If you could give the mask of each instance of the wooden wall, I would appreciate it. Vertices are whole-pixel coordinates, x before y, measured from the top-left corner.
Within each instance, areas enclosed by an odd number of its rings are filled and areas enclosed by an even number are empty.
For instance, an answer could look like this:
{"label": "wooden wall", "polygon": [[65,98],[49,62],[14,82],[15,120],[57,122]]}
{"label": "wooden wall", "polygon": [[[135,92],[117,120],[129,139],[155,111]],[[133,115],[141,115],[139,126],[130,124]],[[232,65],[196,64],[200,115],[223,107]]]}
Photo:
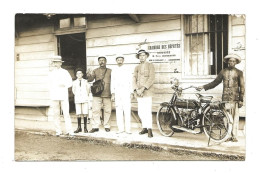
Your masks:
{"label": "wooden wall", "polygon": [[15,45],[15,102],[15,106],[49,106],[49,97],[47,76],[49,71],[49,61],[55,50],[55,43],[53,32],[53,26],[47,23],[43,23],[39,24],[36,24],[29,27],[24,27],[20,26],[16,36]]}
{"label": "wooden wall", "polygon": [[[125,57],[125,63],[129,68],[129,70],[133,72],[135,67],[139,62],[139,60],[135,58],[135,53],[137,52],[138,44],[146,40],[149,43],[164,41],[181,41],[181,15],[158,15],[146,14],[144,15],[138,15],[140,22],[137,23],[127,15],[109,16],[104,16],[98,19],[96,18],[92,20],[88,18],[88,29],[86,34],[87,58],[87,67],[93,69],[98,67],[98,63],[97,58],[99,55],[103,55],[107,57],[107,66],[112,69],[116,64],[115,58],[116,54],[123,54]],[[171,91],[169,88],[169,80],[173,75],[181,77],[181,73],[172,74],[172,73],[177,66],[181,68],[181,63],[179,61],[174,63],[154,63],[156,75],[155,78],[155,95],[153,98],[154,110],[157,110],[157,107],[163,100],[168,101],[171,95]],[[133,107],[136,108],[136,99],[133,103]]]}
{"label": "wooden wall", "polygon": [[230,50],[228,51],[238,54],[241,58],[242,59],[241,63],[236,66],[236,67],[245,72],[246,70],[245,71],[246,64],[245,66],[246,52],[245,48],[246,46],[246,36],[245,17],[241,15],[241,16],[232,15],[231,18],[231,30],[230,35],[231,43]]}
{"label": "wooden wall", "polygon": [[[246,24],[245,26],[246,16],[244,15],[232,15],[231,18],[231,33],[230,31],[231,44],[230,48],[231,48],[230,52],[233,52],[237,54],[241,57],[241,63],[235,66],[239,69],[243,71],[245,83],[246,85]],[[240,111],[240,116],[245,117],[246,115],[246,94],[245,92],[244,105],[239,111]]]}

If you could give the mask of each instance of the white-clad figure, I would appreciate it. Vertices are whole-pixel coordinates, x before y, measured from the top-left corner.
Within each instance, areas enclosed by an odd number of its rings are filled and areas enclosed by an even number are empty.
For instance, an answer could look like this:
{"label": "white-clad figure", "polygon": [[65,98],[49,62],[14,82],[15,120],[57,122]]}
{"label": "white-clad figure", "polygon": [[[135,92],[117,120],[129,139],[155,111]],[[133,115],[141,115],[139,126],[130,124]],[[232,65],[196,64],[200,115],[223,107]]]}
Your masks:
{"label": "white-clad figure", "polygon": [[51,105],[53,109],[53,116],[56,133],[56,136],[61,136],[62,132],[60,124],[60,114],[61,114],[60,110],[62,110],[64,117],[65,122],[66,134],[73,135],[71,120],[69,112],[69,107],[68,90],[72,85],[72,79],[68,71],[62,68],[61,67],[63,61],[62,60],[61,56],[55,56],[52,60],[52,61],[54,68],[49,74],[50,86],[50,93]]}
{"label": "white-clad figure", "polygon": [[74,99],[76,110],[77,119],[78,123],[78,128],[73,132],[76,133],[82,132],[81,123],[81,115],[83,115],[84,127],[84,133],[86,133],[88,132],[87,127],[87,119],[89,112],[92,108],[91,104],[91,100],[90,102],[92,96],[90,90],[90,85],[87,80],[83,78],[83,69],[79,68],[78,68],[75,70],[77,79],[74,82],[73,80],[72,91],[74,95]]}
{"label": "white-clad figure", "polygon": [[121,133],[125,131],[126,133],[131,134],[131,99],[133,96],[132,92],[131,94],[132,88],[132,75],[130,70],[123,64],[124,62],[124,58],[121,54],[116,57],[117,66],[112,70],[111,79],[111,86],[112,100],[115,101],[116,113],[116,117],[117,121],[118,131],[117,133]]}

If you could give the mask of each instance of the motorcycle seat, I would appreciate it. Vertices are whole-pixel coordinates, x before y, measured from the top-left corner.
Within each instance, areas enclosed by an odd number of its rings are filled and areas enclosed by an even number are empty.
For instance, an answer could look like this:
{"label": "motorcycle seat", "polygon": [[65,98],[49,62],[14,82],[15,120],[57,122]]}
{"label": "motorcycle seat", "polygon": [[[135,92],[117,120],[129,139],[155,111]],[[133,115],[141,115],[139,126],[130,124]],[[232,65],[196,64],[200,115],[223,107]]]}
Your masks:
{"label": "motorcycle seat", "polygon": [[198,93],[195,95],[199,98],[202,103],[206,103],[211,102],[211,101],[213,97],[214,96],[204,96]]}

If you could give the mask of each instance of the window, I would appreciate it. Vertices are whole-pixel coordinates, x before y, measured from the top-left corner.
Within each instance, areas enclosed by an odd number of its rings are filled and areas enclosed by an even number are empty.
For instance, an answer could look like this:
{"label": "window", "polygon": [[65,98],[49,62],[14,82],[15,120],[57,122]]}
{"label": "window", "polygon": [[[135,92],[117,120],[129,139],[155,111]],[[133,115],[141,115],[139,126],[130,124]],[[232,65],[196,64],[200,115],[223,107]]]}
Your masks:
{"label": "window", "polygon": [[78,26],[77,27],[81,26],[85,26],[86,25],[86,21],[85,17],[75,17],[74,20],[74,26]]}
{"label": "window", "polygon": [[59,24],[60,28],[66,28],[70,27],[71,23],[70,25],[70,18],[65,18],[67,19],[60,19],[60,20]]}
{"label": "window", "polygon": [[56,21],[55,28],[57,30],[61,29],[62,30],[75,29],[84,28],[88,27],[85,25],[87,24],[86,20],[87,20],[85,16],[81,16],[65,15],[60,15],[59,17],[58,15],[58,20]]}
{"label": "window", "polygon": [[215,75],[219,73],[227,64],[223,64],[223,58],[228,52],[228,15],[185,15],[184,20],[185,44],[185,57],[184,62],[185,66],[184,75],[187,76],[202,76]]}

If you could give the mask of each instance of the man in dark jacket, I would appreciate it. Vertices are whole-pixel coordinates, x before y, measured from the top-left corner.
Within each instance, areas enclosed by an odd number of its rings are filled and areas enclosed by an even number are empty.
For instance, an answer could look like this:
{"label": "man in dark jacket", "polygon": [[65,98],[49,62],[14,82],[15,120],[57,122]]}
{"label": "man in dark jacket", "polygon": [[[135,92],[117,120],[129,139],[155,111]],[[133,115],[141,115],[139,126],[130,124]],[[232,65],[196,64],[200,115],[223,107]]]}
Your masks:
{"label": "man in dark jacket", "polygon": [[101,112],[102,105],[103,103],[104,113],[104,127],[106,132],[110,132],[110,125],[111,105],[111,92],[110,88],[111,78],[111,73],[112,69],[106,68],[106,64],[107,60],[104,56],[100,56],[99,58],[98,56],[98,60],[100,67],[93,70],[92,74],[88,70],[87,74],[88,82],[92,82],[93,80],[97,81],[98,80],[103,79],[104,83],[104,89],[101,95],[94,95],[92,92],[93,96],[93,102],[92,107],[93,111],[92,130],[88,133],[93,133],[99,131]]}
{"label": "man in dark jacket", "polygon": [[198,91],[203,89],[208,90],[214,88],[218,85],[223,81],[223,91],[222,100],[224,101],[228,101],[231,106],[229,110],[233,118],[232,137],[229,139],[233,141],[233,142],[237,142],[237,136],[239,124],[239,115],[238,108],[241,108],[243,105],[243,99],[245,90],[244,85],[244,83],[243,72],[236,68],[235,69],[235,65],[241,62],[241,58],[237,55],[235,54],[230,54],[224,57],[224,63],[228,63],[228,67],[224,69],[220,72],[215,80],[208,84],[198,87]]}

